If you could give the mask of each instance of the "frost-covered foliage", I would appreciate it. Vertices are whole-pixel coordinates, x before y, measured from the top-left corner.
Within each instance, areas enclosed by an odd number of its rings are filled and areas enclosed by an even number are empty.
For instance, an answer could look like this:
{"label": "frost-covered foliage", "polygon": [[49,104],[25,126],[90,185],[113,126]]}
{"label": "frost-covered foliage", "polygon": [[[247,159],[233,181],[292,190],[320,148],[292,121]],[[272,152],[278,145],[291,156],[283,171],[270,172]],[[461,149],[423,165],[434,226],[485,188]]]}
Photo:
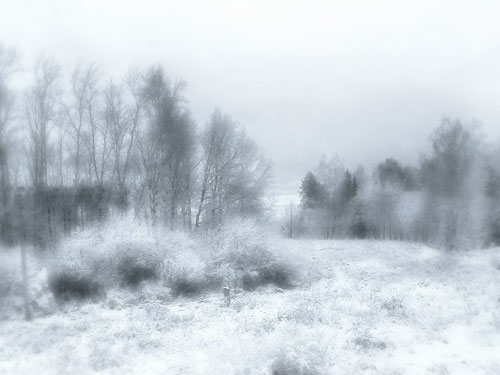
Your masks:
{"label": "frost-covered foliage", "polygon": [[[500,277],[498,249],[449,253],[418,245],[397,242],[351,241],[269,240],[268,249],[283,247],[290,261],[301,266],[302,272],[295,288],[283,291],[272,286],[259,288],[253,292],[234,291],[230,305],[224,304],[222,292],[203,293],[194,298],[156,299],[156,283],[144,283],[141,303],[128,303],[123,298],[128,295],[131,302],[137,291],[127,289],[109,291],[106,302],[96,304],[68,305],[62,310],[29,323],[16,319],[0,322],[0,374],[48,373],[119,374],[303,374],[468,374],[497,375],[500,370],[498,355],[500,348]],[[228,229],[223,233],[235,233]]]}
{"label": "frost-covered foliage", "polygon": [[42,248],[50,247],[64,235],[84,229],[97,222],[101,224],[113,214],[133,208],[135,214],[153,225],[167,225],[172,229],[211,228],[234,216],[257,217],[265,211],[264,198],[270,177],[271,164],[261,153],[257,144],[237,121],[215,109],[204,129],[198,129],[184,96],[185,82],[172,80],[162,66],[155,65],[133,69],[117,80],[104,79],[105,73],[96,63],[81,63],[64,67],[53,59],[38,58],[20,96],[10,85],[10,78],[21,69],[17,50],[0,46],[0,243],[10,245],[28,242]]}
{"label": "frost-covered foliage", "polygon": [[149,282],[168,283],[179,274],[187,272],[191,273],[196,272],[202,263],[197,251],[195,242],[184,233],[170,231],[161,227],[152,228],[141,224],[131,218],[111,220],[104,226],[90,228],[71,237],[59,244],[56,256],[51,265],[52,272],[57,273],[69,269],[92,278],[103,288],[107,290],[114,288],[138,288],[142,283]]}
{"label": "frost-covered foliage", "polygon": [[[30,284],[43,285],[42,291],[31,299],[35,302],[42,297],[51,301],[49,312],[54,311],[71,301],[84,301],[103,302],[111,306],[123,306],[151,300],[167,301],[179,297],[195,297],[220,290],[224,287],[254,290],[262,286],[272,284],[280,288],[293,288],[297,273],[295,269],[269,240],[269,233],[254,221],[234,221],[214,231],[191,237],[185,233],[172,231],[162,227],[149,227],[129,218],[115,218],[103,226],[90,227],[60,242],[58,246],[47,253],[43,259],[30,259]],[[6,271],[0,277],[6,280],[1,285],[0,292],[9,298],[16,294],[18,310],[21,306],[20,266],[11,264],[15,258],[13,254],[5,259]],[[6,312],[6,316],[16,314]]]}
{"label": "frost-covered foliage", "polygon": [[74,272],[64,270],[51,275],[49,282],[49,287],[54,297],[60,301],[66,301],[75,299],[82,300],[97,297],[100,292],[100,286],[98,283],[88,276],[80,275]]}
{"label": "frost-covered foliage", "polygon": [[251,220],[236,220],[231,223],[219,228],[204,238],[204,242],[211,252],[210,260],[205,269],[210,280],[221,280],[224,285],[242,288],[246,290],[254,290],[263,285],[273,284],[281,288],[291,288],[297,271],[280,249],[274,245],[271,239],[275,238],[275,234]]}
{"label": "frost-covered foliage", "polygon": [[[468,249],[500,245],[500,193],[500,172],[498,167],[500,158],[500,147],[485,142],[475,123],[465,124],[459,121],[444,118],[441,124],[431,134],[431,153],[422,156],[418,167],[404,166],[394,159],[387,159],[375,168],[371,179],[366,178],[362,168],[353,174],[338,161],[320,162],[314,174],[309,172],[302,182],[301,189],[302,210],[295,221],[295,233],[324,238],[366,238],[417,241],[449,249]],[[343,169],[344,177],[339,177]]]}

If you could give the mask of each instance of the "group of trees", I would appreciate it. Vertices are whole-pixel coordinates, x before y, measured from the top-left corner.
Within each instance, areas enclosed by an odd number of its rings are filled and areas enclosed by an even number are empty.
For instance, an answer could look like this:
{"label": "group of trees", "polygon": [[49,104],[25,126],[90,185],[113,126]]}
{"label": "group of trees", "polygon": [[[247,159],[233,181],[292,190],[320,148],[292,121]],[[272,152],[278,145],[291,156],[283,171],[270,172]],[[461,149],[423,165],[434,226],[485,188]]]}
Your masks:
{"label": "group of trees", "polygon": [[328,160],[323,157],[314,172],[308,172],[302,181],[300,189],[302,211],[300,220],[295,222],[299,227],[296,232],[303,232],[304,227],[314,227],[314,231],[320,231],[325,238],[349,236],[355,232],[362,229],[353,224],[348,226],[345,217],[352,216],[360,203],[357,199],[360,187],[358,180],[365,181],[364,171],[361,167],[354,174],[345,168],[338,157]]}
{"label": "group of trees", "polygon": [[188,229],[217,225],[230,215],[251,215],[261,210],[261,199],[269,177],[270,165],[261,155],[254,141],[245,134],[244,129],[229,117],[216,109],[207,124],[202,130],[196,126],[184,96],[185,82],[170,81],[163,68],[156,66],[144,69],[132,69],[119,82],[106,77],[96,64],[78,64],[73,67],[64,67],[51,60],[40,58],[31,73],[24,72],[29,82],[26,88],[15,90],[10,86],[12,76],[19,72],[20,60],[16,51],[0,45],[0,235],[3,242],[14,242],[22,238],[39,243],[46,243],[63,231],[68,232],[83,227],[90,221],[104,219],[110,211],[130,209],[153,225],[160,224]]}
{"label": "group of trees", "polygon": [[346,169],[338,157],[327,160],[323,158],[314,171],[306,173],[301,186],[301,212],[296,224],[295,232],[329,238],[334,237],[395,239],[427,242],[451,248],[483,246],[500,243],[500,147],[485,143],[476,125],[465,125],[459,121],[445,118],[430,137],[432,148],[431,154],[422,157],[418,167],[405,166],[391,157],[378,164],[369,179],[361,166],[354,174]]}

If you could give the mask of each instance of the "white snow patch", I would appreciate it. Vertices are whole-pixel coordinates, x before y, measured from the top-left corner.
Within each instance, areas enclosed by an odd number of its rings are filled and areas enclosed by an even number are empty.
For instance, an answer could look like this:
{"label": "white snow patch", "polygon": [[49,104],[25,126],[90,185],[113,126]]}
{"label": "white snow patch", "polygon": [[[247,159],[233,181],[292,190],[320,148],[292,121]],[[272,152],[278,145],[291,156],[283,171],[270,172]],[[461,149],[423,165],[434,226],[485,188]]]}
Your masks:
{"label": "white snow patch", "polygon": [[306,374],[500,374],[500,271],[493,260],[498,258],[499,249],[449,253],[418,245],[398,242],[281,240],[270,245],[302,268],[298,288],[283,291],[271,286],[260,288],[256,291],[234,294],[231,305],[226,307],[221,293],[209,293],[195,299],[179,298],[168,302],[152,301],[132,306],[121,306],[111,309],[104,304],[90,304],[38,319],[30,323],[19,320],[0,321],[0,374],[52,374],[56,373],[107,374],[267,374],[275,372]]}

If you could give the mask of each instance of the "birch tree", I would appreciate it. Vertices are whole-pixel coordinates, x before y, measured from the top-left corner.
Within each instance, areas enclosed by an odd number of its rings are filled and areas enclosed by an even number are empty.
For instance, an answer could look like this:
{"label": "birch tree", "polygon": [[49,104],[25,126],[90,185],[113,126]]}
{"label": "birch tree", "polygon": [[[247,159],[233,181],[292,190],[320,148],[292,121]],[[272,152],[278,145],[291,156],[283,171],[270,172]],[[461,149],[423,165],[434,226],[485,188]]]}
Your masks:
{"label": "birch tree", "polygon": [[184,216],[189,216],[190,212],[185,203],[190,197],[191,183],[191,165],[194,146],[194,125],[187,110],[183,106],[184,101],[182,94],[184,86],[183,82],[170,83],[162,68],[151,68],[146,76],[146,83],[147,97],[144,109],[147,124],[147,128],[138,140],[138,148],[140,152],[141,168],[143,172],[143,195],[147,192],[148,211],[153,223],[156,224],[159,217],[172,226],[176,223],[178,213],[182,212]]}
{"label": "birch tree", "polygon": [[73,69],[70,79],[70,85],[69,100],[64,106],[64,111],[68,126],[65,130],[72,140],[69,150],[71,156],[73,171],[73,185],[76,189],[80,186],[84,164],[86,160],[85,147],[83,138],[86,128],[86,123],[88,120],[88,101],[90,97],[92,88],[96,85],[99,75],[99,68],[94,64],[78,65]]}
{"label": "birch tree", "polygon": [[226,217],[234,214],[245,215],[258,213],[261,209],[261,199],[269,179],[271,166],[259,153],[256,145],[230,117],[222,114],[217,108],[212,115],[209,123],[201,136],[201,146],[202,150],[200,191],[194,226],[199,227],[203,221],[212,225],[222,222]]}
{"label": "birch tree", "polygon": [[28,89],[25,94],[24,101],[24,113],[30,141],[29,148],[29,154],[31,169],[32,182],[35,187],[46,187],[48,179],[48,152],[50,145],[50,135],[55,126],[57,111],[59,89],[60,67],[55,62],[45,59],[40,59],[36,64],[34,74],[34,82]]}
{"label": "birch tree", "polygon": [[[1,214],[4,215],[9,203],[10,195],[9,169],[8,166],[8,130],[13,117],[14,103],[14,95],[9,89],[7,80],[17,69],[18,55],[16,50],[7,48],[0,44],[0,187],[2,195],[1,198]],[[30,305],[26,247],[22,243],[20,249],[23,301],[25,317],[26,320],[32,320],[32,315]],[[22,219],[16,218],[23,225],[24,223]],[[24,213],[20,212],[21,218]]]}
{"label": "birch tree", "polygon": [[8,137],[9,127],[13,118],[14,102],[14,96],[8,85],[8,80],[12,74],[16,71],[17,67],[18,55],[16,50],[7,48],[0,44],[0,186],[1,192],[0,203],[4,209],[8,203],[10,193],[9,162],[8,150],[9,142]]}

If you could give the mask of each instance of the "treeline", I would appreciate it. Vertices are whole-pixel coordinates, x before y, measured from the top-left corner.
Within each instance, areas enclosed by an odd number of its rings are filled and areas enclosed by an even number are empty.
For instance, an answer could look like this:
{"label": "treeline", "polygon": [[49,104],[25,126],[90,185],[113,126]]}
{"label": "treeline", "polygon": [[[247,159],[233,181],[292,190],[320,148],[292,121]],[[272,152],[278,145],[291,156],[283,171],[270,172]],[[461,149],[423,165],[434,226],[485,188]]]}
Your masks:
{"label": "treeline", "polygon": [[354,173],[346,169],[339,158],[322,159],[314,170],[306,174],[300,187],[301,203],[300,213],[295,221],[292,233],[327,238],[369,238],[417,241],[450,248],[471,248],[483,246],[500,245],[500,146],[487,143],[475,124],[465,125],[457,120],[444,119],[431,136],[431,154],[421,156],[418,167],[405,166],[397,160],[390,158],[378,164],[371,175],[367,175],[361,166]]}
{"label": "treeline", "polygon": [[0,241],[11,243],[24,239],[42,246],[62,233],[70,233],[96,220],[104,220],[110,212],[130,210],[153,225],[160,224],[188,230],[203,227],[212,227],[233,215],[253,215],[261,211],[263,194],[269,177],[270,165],[260,153],[255,143],[236,122],[216,109],[203,128],[197,128],[184,96],[185,83],[171,80],[159,65],[143,69],[132,69],[119,81],[107,78],[98,66],[91,63],[64,67],[50,59],[39,59],[30,74],[25,89],[12,89],[12,78],[20,72],[18,51],[0,46]]}

